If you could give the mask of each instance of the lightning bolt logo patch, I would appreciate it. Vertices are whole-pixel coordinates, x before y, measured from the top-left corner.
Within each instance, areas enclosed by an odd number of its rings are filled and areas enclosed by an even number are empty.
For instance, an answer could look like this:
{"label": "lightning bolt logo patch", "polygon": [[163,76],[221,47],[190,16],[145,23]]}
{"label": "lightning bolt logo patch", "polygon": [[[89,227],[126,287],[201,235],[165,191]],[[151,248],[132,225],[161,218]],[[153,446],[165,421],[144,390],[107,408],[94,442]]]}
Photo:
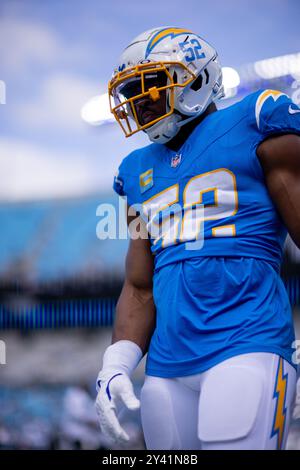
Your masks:
{"label": "lightning bolt logo patch", "polygon": [[287,380],[288,374],[284,375],[284,362],[282,358],[279,358],[276,380],[273,398],[276,399],[276,407],[271,436],[271,438],[276,435],[277,437],[277,448],[279,451],[282,447],[285,427],[286,417],[286,400],[287,384]]}
{"label": "lightning bolt logo patch", "polygon": [[192,32],[190,31],[185,29],[179,28],[166,28],[156,32],[156,33],[151,39],[148,44],[145,55],[146,59],[152,51],[155,46],[162,40],[166,38],[167,36],[171,36],[173,38],[176,36],[184,34],[189,34]]}
{"label": "lightning bolt logo patch", "polygon": [[255,111],[257,126],[259,129],[260,121],[260,113],[263,106],[266,101],[271,97],[275,102],[282,96],[287,96],[287,95],[279,91],[275,90],[267,90],[263,92],[262,92],[257,99],[255,109]]}

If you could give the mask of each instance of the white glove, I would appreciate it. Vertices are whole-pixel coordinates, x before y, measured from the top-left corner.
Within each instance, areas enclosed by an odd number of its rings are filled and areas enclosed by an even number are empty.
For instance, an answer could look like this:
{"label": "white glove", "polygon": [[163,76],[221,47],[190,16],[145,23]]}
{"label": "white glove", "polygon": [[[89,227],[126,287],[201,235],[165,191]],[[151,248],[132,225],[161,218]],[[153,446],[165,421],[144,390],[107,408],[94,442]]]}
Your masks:
{"label": "white glove", "polygon": [[108,347],[103,358],[103,366],[98,376],[96,388],[98,393],[95,404],[102,432],[110,441],[123,443],[129,440],[129,436],[120,425],[116,414],[117,404],[120,399],[128,409],[135,410],[140,407],[140,403],[134,394],[133,387],[130,377],[131,374],[138,364],[143,355],[139,346],[131,341],[121,340]]}

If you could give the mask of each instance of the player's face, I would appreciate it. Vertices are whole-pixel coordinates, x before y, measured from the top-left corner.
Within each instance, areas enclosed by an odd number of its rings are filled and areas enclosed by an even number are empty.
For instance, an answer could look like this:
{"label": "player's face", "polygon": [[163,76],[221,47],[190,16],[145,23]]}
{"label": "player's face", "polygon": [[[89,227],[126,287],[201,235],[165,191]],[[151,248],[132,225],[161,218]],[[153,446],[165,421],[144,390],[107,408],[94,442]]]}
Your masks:
{"label": "player's face", "polygon": [[144,97],[138,100],[136,100],[135,105],[136,110],[139,122],[142,126],[158,118],[166,113],[166,91],[163,89],[160,93],[160,97],[157,101],[153,101],[149,96]]}
{"label": "player's face", "polygon": [[[158,99],[154,101],[149,94],[134,100],[134,105],[138,120],[141,126],[145,125],[154,120],[166,114],[166,90],[160,90]],[[165,73],[158,72],[158,73],[144,73],[144,90],[146,91],[154,87],[159,88],[165,86],[167,81],[167,77]],[[141,79],[139,78],[125,84],[120,91],[123,96],[127,99],[141,94],[142,90]]]}

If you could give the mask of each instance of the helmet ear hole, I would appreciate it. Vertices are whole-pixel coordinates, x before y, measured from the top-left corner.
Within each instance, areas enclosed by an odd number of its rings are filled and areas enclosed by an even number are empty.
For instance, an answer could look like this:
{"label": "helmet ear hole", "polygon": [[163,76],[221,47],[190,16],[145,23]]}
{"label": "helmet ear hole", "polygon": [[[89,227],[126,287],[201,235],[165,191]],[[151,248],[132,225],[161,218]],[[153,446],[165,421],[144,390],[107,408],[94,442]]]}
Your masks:
{"label": "helmet ear hole", "polygon": [[204,72],[206,76],[206,84],[208,84],[209,80],[209,74],[207,69],[205,67]]}
{"label": "helmet ear hole", "polygon": [[[193,91],[197,91],[200,90],[203,84],[203,76],[201,73],[196,79],[191,86],[191,88]],[[208,84],[209,82],[209,73],[207,69],[205,67],[204,71],[205,77],[205,84]]]}
{"label": "helmet ear hole", "polygon": [[203,77],[201,73],[200,74],[192,84],[191,87],[192,90],[197,91],[200,89],[201,89],[203,82]]}

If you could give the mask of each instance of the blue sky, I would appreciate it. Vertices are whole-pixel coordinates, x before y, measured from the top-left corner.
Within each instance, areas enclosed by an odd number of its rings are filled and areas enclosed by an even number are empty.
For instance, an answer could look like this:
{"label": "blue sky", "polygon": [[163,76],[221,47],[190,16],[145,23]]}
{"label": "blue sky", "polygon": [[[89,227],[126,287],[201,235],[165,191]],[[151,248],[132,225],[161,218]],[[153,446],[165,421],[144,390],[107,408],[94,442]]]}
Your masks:
{"label": "blue sky", "polygon": [[122,50],[132,38],[141,32],[154,26],[172,25],[186,27],[193,30],[209,40],[217,49],[223,66],[238,66],[261,59],[300,51],[300,33],[299,29],[300,5],[299,0],[221,0],[207,1],[195,0],[182,2],[166,0],[137,1],[67,0],[0,0],[0,79],[6,82],[6,105],[0,105],[0,171],[3,179],[0,189],[0,200],[28,199],[70,195],[107,190],[111,185],[113,174],[122,158],[135,147],[147,144],[146,136],[140,134],[126,140],[116,124],[110,124],[95,128],[90,127],[80,119],[80,109],[88,98],[105,91],[107,82]]}

